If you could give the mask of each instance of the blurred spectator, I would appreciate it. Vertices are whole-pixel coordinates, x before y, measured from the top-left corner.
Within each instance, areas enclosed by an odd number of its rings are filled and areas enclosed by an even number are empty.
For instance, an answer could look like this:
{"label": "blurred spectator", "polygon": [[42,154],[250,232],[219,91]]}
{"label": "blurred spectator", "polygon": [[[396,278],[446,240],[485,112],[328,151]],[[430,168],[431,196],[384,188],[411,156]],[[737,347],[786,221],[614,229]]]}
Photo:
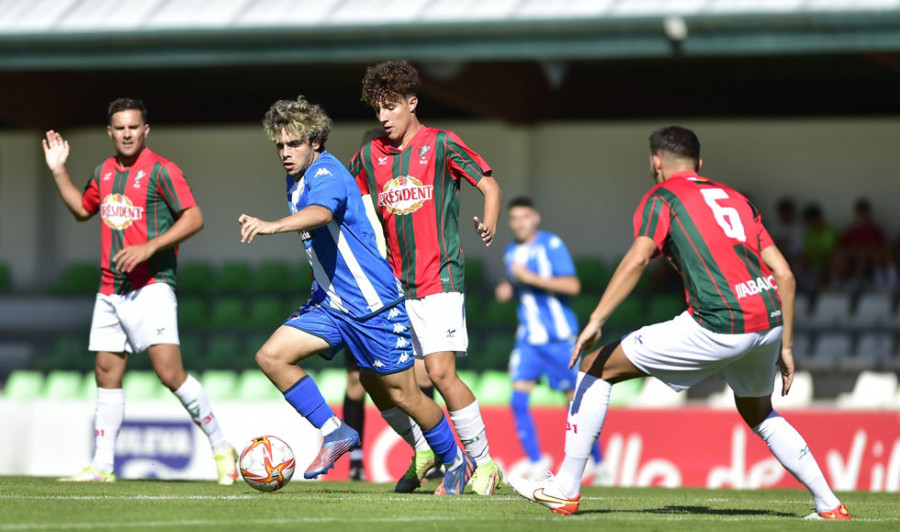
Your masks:
{"label": "blurred spectator", "polygon": [[826,287],[830,277],[830,270],[839,239],[837,231],[825,223],[820,205],[810,204],[803,210],[803,216],[805,228],[803,242],[803,274],[798,281],[802,289],[814,290]]}
{"label": "blurred spectator", "polygon": [[765,224],[776,245],[791,265],[796,267],[802,258],[804,247],[804,229],[797,216],[796,204],[793,199],[786,197],[779,200],[776,207],[776,219]]}
{"label": "blurred spectator", "polygon": [[895,266],[891,262],[890,251],[881,227],[874,221],[871,204],[867,199],[858,199],[855,205],[855,217],[853,222],[845,231],[841,237],[839,250],[836,255],[834,269],[838,281],[849,281],[849,288],[859,288],[870,282],[879,289],[894,289],[897,285],[897,274]]}

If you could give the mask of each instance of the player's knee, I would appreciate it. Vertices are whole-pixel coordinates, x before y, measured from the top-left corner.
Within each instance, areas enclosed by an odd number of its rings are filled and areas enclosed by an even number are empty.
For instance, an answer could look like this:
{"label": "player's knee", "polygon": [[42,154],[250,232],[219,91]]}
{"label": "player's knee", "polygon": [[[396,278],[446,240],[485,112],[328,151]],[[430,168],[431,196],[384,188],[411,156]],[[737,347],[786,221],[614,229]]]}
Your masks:
{"label": "player's knee", "polygon": [[165,368],[161,368],[156,371],[158,377],[161,383],[167,388],[173,392],[180,388],[186,379],[187,376],[183,368],[179,367],[169,367]]}
{"label": "player's knee", "polygon": [[428,375],[432,383],[440,390],[444,390],[453,385],[459,378],[455,371],[453,369],[442,366],[433,366],[428,369]]}
{"label": "player's knee", "polygon": [[276,353],[264,346],[258,350],[255,356],[255,361],[262,372],[268,375],[275,371],[278,367],[280,362],[280,358],[277,353]]}

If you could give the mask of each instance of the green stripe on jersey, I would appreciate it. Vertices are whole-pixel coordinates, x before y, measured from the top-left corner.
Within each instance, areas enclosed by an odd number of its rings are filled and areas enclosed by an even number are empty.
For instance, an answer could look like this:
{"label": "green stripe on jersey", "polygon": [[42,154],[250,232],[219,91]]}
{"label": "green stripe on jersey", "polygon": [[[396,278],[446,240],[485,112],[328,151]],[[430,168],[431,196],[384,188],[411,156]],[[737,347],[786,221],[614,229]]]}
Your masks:
{"label": "green stripe on jersey", "polygon": [[679,267],[695,281],[689,287],[696,291],[697,298],[702,306],[702,312],[698,312],[696,306],[694,317],[701,319],[704,327],[715,332],[733,334],[744,333],[744,321],[739,302],[733,294],[726,277],[717,264],[702,236],[686,209],[676,195],[669,191],[661,188],[657,192],[661,198],[666,200],[673,212],[674,217],[669,235],[672,245],[683,250],[692,250],[681,255]]}
{"label": "green stripe on jersey", "polygon": [[[767,311],[770,328],[773,328],[782,324],[782,316],[780,312],[781,308],[774,290],[763,290],[757,295],[762,298]],[[751,277],[755,278],[766,277],[763,273],[761,266],[760,259],[747,245],[742,243],[734,246],[736,254],[743,260],[747,267]]]}
{"label": "green stripe on jersey", "polygon": [[[418,298],[416,284],[416,244],[413,213],[407,214],[394,214],[395,229],[398,239],[398,245],[401,262],[400,280],[409,300]],[[408,176],[411,159],[411,150],[406,150],[392,158],[392,171],[394,176]]]}
{"label": "green stripe on jersey", "polygon": [[[384,219],[381,211],[378,205],[378,193],[375,175],[375,170],[372,157],[372,144],[370,143],[363,148],[360,154],[361,166],[365,173],[365,177],[370,196],[377,218],[382,227],[383,232]],[[359,168],[355,172],[351,172],[355,177],[359,174]]]}
{"label": "green stripe on jersey", "polygon": [[642,216],[641,235],[646,236],[652,239],[655,236],[662,206],[662,199],[655,194],[648,198],[645,204]]}
{"label": "green stripe on jersey", "polygon": [[475,159],[464,149],[458,144],[445,132],[442,132],[438,135],[444,135],[445,141],[440,144],[446,147],[447,156],[455,160],[462,170],[472,178],[475,183],[479,182],[483,176],[481,167]]}
{"label": "green stripe on jersey", "polygon": [[[175,222],[175,217],[159,193],[158,189],[161,184],[163,166],[158,161],[153,167],[146,191],[146,219],[147,241],[168,231]],[[176,256],[173,248],[168,248],[159,251],[148,260],[149,272],[157,281],[176,286]]]}
{"label": "green stripe on jersey", "polygon": [[447,162],[447,154],[449,137],[445,131],[439,131],[436,136],[435,145],[443,149],[435,161],[435,174],[433,196],[438,234],[440,253],[440,267],[439,274],[443,292],[465,292],[465,264],[461,249],[458,221],[459,200],[458,193],[460,185],[459,180],[454,180]]}
{"label": "green stripe on jersey", "polygon": [[181,212],[183,209],[176,191],[175,187],[167,170],[164,166],[161,166],[160,179],[159,181],[163,192],[169,204],[172,211],[177,212]]}
{"label": "green stripe on jersey", "polygon": [[[127,294],[129,287],[128,279],[126,273],[118,271],[115,266],[114,256],[124,247],[124,229],[115,229],[109,228],[111,235],[111,243],[109,259],[109,268],[113,272],[114,282],[114,292],[117,294]],[[129,170],[123,172],[116,171],[111,193],[123,195],[126,187]]]}

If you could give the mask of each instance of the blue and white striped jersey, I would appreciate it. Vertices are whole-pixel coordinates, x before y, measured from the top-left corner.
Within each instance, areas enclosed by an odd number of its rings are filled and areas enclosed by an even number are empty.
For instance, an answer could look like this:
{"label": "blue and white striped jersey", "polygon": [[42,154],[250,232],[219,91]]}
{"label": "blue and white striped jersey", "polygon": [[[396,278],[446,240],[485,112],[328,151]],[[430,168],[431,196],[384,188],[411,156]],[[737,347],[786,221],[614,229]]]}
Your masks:
{"label": "blue and white striped jersey", "polygon": [[360,193],[354,179],[340,162],[328,152],[323,152],[298,181],[287,174],[287,194],[290,212],[295,213],[311,205],[318,205],[328,209],[334,214],[331,222],[312,231],[300,233],[314,276],[312,287],[312,299],[327,308],[358,319],[366,318],[403,300],[403,292],[399,281],[395,278],[388,262],[379,254],[373,227],[366,214]]}
{"label": "blue and white striped jersey", "polygon": [[519,324],[517,338],[531,344],[538,345],[553,341],[566,340],[577,334],[577,318],[568,303],[568,297],[552,293],[516,282],[510,270],[513,264],[522,263],[531,271],[545,278],[576,275],[574,264],[564,243],[558,236],[540,231],[531,242],[519,244],[514,242],[507,246],[504,257],[508,277],[514,286],[515,296],[518,302],[518,314]]}

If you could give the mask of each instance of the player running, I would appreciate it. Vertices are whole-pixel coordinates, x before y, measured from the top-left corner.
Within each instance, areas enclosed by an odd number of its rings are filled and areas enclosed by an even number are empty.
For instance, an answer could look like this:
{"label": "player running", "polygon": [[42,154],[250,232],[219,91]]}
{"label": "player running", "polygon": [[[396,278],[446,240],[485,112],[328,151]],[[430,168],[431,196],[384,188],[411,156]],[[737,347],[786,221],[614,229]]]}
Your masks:
{"label": "player running", "polygon": [[[546,375],[551,388],[564,392],[568,400],[572,401],[577,372],[569,366],[570,355],[573,349],[577,332],[577,319],[567,299],[580,293],[581,287],[573,262],[565,244],[558,236],[540,230],[541,216],[530,197],[517,197],[509,202],[507,210],[510,228],[516,241],[506,247],[504,258],[508,279],[497,285],[495,294],[500,303],[516,298],[519,325],[516,335],[516,345],[511,355],[509,365],[513,388],[511,403],[519,440],[531,463],[528,478],[541,479],[551,463],[549,457],[542,456],[534,422],[528,406],[529,396],[540,378]],[[599,446],[593,446],[592,456],[596,465],[595,484],[605,477]]]}
{"label": "player running", "polygon": [[652,374],[679,392],[714,374],[723,377],[734,391],[737,409],[749,427],[766,442],[776,459],[813,493],[816,509],[807,519],[851,519],[848,510],[834,495],[802,436],[772,408],[773,378],[777,364],[783,380],[782,396],[789,392],[794,374],[792,352],[795,282],[791,269],[764,227],[758,212],[741,193],[701,176],[700,142],[691,130],[672,125],[654,132],[650,138],[651,172],[657,184],[643,197],[634,216],[635,241],[615,272],[588,324],[579,336],[569,362],[573,367],[583,349],[589,350],[599,340],[604,323],[635,286],[650,259],[662,252],[684,279],[688,310],[668,322],[646,326],[583,357],[573,400],[569,406],[564,461],[556,475],[540,481],[511,478],[510,483],[519,494],[560,514],[575,514],[579,506],[581,476],[592,446],[600,433],[608,408],[612,384]]}
{"label": "player running", "polygon": [[159,380],[178,397],[193,420],[208,435],[215,458],[219,484],[232,485],[237,477],[236,454],[220,429],[202,384],[184,371],[179,344],[175,289],[175,274],[178,245],[202,229],[203,216],[181,171],[176,165],[152,152],[145,144],[150,128],[146,120],[146,108],[140,100],[121,98],[110,103],[107,130],[117,154],[96,167],[83,192],[74,185],[65,165],[70,151],[68,143],[55,131],[48,131],[42,142],[46,160],[63,201],[78,221],[88,220],[99,212],[101,217],[101,287],[96,297],[88,350],[96,352],[95,372],[98,389],[95,423],[95,451],[91,465],[78,474],[61,480],[80,482],[113,482],[115,441],[124,419],[124,398],[122,382],[129,356],[146,350]]}
{"label": "player running", "polygon": [[[304,478],[314,478],[330,470],[339,457],[360,445],[359,434],[336,417],[311,378],[296,363],[317,353],[330,360],[345,345],[356,359],[362,382],[384,416],[413,420],[424,429],[423,437],[436,455],[449,467],[435,494],[460,494],[473,474],[476,463],[456,445],[454,435],[441,409],[418,389],[414,379],[409,321],[403,304],[403,291],[377,248],[374,230],[366,215],[361,196],[353,180],[342,164],[324,149],[332,122],[319,106],[308,103],[302,95],[295,101],[281,100],[272,105],[263,122],[267,135],[275,144],[286,173],[287,197],[291,215],[271,223],[241,213],[241,242],[251,243],[256,235],[298,232],[314,275],[311,299],[277,329],[255,355],[258,366],[298,412],[321,431],[324,439],[321,450],[304,473]],[[402,430],[412,431],[410,420]]]}
{"label": "player running", "polygon": [[[458,224],[460,180],[464,179],[484,195],[484,220],[474,217],[475,229],[487,246],[493,241],[501,203],[501,189],[491,174],[491,167],[452,132],[423,126],[416,116],[420,79],[417,72],[407,61],[389,61],[368,69],[363,81],[362,100],[373,108],[384,129],[384,135],[363,147],[348,165],[363,195],[370,195],[383,225],[389,260],[406,293],[406,308],[409,314],[416,357],[423,358],[428,375],[444,399],[457,434],[478,466],[472,481],[472,490],[481,495],[491,495],[502,483],[502,473],[491,458],[479,405],[473,393],[456,373],[456,356],[465,356],[468,343],[465,318],[464,267]],[[398,482],[394,491],[410,492],[416,489],[430,469],[438,465],[416,426],[406,440],[416,450],[410,468]],[[386,418],[387,422],[399,432],[408,421]]]}

